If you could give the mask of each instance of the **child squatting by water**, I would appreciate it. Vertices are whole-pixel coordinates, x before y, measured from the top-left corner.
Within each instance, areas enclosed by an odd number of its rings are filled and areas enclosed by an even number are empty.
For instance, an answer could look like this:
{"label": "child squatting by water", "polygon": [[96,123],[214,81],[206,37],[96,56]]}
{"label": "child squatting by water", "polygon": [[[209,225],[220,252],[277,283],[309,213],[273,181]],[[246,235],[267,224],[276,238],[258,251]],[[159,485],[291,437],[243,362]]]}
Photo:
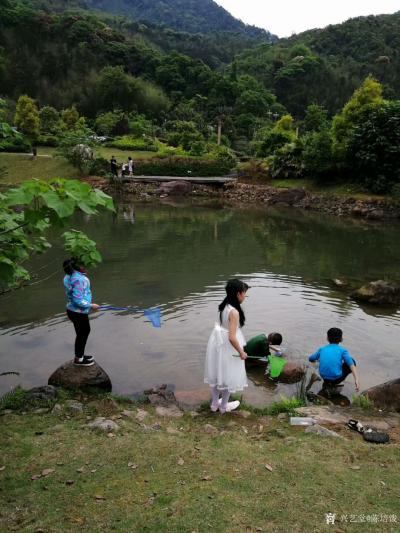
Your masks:
{"label": "child squatting by water", "polygon": [[319,372],[323,380],[323,388],[328,389],[333,389],[339,386],[351,372],[354,378],[356,391],[359,392],[360,386],[355,361],[351,356],[346,348],[339,346],[343,339],[343,333],[341,329],[337,328],[330,328],[327,333],[327,339],[329,344],[320,348],[313,354],[309,357],[309,361],[313,363],[319,361]]}
{"label": "child squatting by water", "polygon": [[[246,352],[244,351],[245,341],[242,329],[245,323],[245,316],[241,305],[244,301],[249,286],[241,280],[233,279],[228,282],[225,288],[226,296],[219,306],[219,320],[215,325],[208,342],[206,356],[204,381],[209,384],[212,389],[211,411],[215,412],[219,410],[221,414],[238,409],[240,401],[229,402],[230,393],[241,392],[248,385],[245,367]],[[235,350],[241,357],[233,357]]]}

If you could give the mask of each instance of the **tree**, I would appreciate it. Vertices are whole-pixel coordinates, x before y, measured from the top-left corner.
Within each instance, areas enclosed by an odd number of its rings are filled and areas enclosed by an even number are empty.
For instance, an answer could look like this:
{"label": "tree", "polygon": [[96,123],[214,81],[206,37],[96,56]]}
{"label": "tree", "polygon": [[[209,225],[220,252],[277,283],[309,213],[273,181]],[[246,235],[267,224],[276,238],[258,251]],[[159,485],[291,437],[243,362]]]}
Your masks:
{"label": "tree", "polygon": [[294,121],[291,115],[288,114],[281,117],[272,129],[268,131],[265,137],[258,146],[257,151],[257,155],[260,157],[265,157],[273,154],[279,149],[283,148],[284,145],[294,143],[296,139],[296,134],[294,130]]}
{"label": "tree", "polygon": [[[112,198],[99,190],[93,189],[87,184],[76,180],[64,180],[56,179],[49,182],[37,180],[27,180],[19,187],[0,195],[0,290],[4,291],[18,286],[31,278],[28,271],[23,265],[33,254],[43,252],[51,246],[44,234],[49,227],[63,225],[78,209],[90,215],[96,215],[98,207],[114,210]],[[85,238],[79,233],[80,247],[76,248],[84,255],[87,266],[96,264],[101,258],[93,246],[93,242],[86,241],[86,249],[84,244]],[[67,232],[64,236],[67,243],[67,249],[72,250],[72,246],[78,237],[73,237]]]}
{"label": "tree", "polygon": [[31,141],[35,141],[39,135],[40,121],[38,109],[33,99],[26,95],[24,95],[19,97],[16,108],[16,113],[14,118],[15,124],[19,130],[27,136]]}
{"label": "tree", "polygon": [[48,134],[55,134],[59,127],[60,119],[60,115],[58,111],[53,107],[49,106],[45,106],[41,108],[39,113],[40,119],[40,129],[41,133]]}
{"label": "tree", "polygon": [[317,104],[311,104],[307,107],[304,122],[304,128],[306,132],[320,131],[328,126],[327,112],[325,108]]}
{"label": "tree", "polygon": [[94,127],[97,133],[101,135],[110,136],[114,134],[119,134],[116,130],[117,125],[121,121],[124,116],[123,112],[117,111],[110,111],[108,112],[99,114],[95,121]]}
{"label": "tree", "polygon": [[61,117],[63,122],[66,126],[69,129],[74,128],[76,125],[80,117],[78,112],[75,106],[72,106],[72,107],[65,109],[61,112]]}
{"label": "tree", "polygon": [[346,149],[346,145],[350,142],[355,126],[358,122],[367,108],[381,105],[384,101],[382,96],[383,88],[381,84],[370,76],[363,82],[360,88],[356,90],[351,98],[344,107],[341,113],[335,116],[333,120],[333,129],[334,151],[339,160],[344,160]]}
{"label": "tree", "polygon": [[352,136],[346,147],[346,159],[348,168],[351,169],[351,176],[374,193],[389,193],[393,186],[400,184],[400,100],[391,102],[387,102],[367,108],[355,124]]}
{"label": "tree", "polygon": [[304,145],[302,153],[304,170],[308,177],[321,181],[329,179],[333,174],[335,169],[335,165],[332,148],[332,136],[330,131],[328,128],[324,128],[319,131],[313,131],[305,136],[303,140]]}
{"label": "tree", "polygon": [[93,132],[85,126],[84,126],[67,131],[59,138],[59,154],[64,157],[83,174],[88,172],[90,166],[93,160],[93,149],[96,145]]}

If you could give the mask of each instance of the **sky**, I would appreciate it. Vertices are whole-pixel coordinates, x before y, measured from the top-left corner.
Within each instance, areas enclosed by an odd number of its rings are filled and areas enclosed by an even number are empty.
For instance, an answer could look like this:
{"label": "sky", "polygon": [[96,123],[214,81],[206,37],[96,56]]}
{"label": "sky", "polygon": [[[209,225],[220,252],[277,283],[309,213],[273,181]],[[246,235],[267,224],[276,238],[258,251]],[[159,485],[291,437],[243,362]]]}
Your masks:
{"label": "sky", "polygon": [[400,0],[335,0],[331,1],[325,0],[215,0],[218,4],[222,6],[234,16],[249,24],[264,28],[280,37],[284,37],[310,29],[324,27],[330,24],[337,24],[350,18],[375,14],[393,13],[400,10]]}

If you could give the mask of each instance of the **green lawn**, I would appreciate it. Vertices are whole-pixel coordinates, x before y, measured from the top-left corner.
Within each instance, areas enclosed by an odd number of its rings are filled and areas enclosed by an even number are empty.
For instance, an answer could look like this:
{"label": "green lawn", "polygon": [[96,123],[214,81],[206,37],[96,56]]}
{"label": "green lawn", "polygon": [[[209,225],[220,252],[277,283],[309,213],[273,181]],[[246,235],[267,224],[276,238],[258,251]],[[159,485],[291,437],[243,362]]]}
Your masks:
{"label": "green lawn", "polygon": [[270,182],[271,185],[278,188],[303,188],[307,191],[329,196],[350,197],[362,200],[367,200],[376,199],[381,200],[387,198],[387,196],[369,193],[363,190],[362,187],[356,184],[345,184],[321,185],[316,183],[311,180],[303,179],[298,180],[294,179],[290,180],[274,180]]}
{"label": "green lawn", "polygon": [[[48,180],[56,177],[63,178],[72,178],[80,176],[78,171],[63,158],[56,155],[57,149],[53,147],[38,147],[38,158],[33,161],[29,154],[0,153],[0,168],[4,167],[7,173],[0,181],[4,184],[14,184],[19,183],[24,180],[34,178]],[[130,155],[134,160],[154,157],[154,152],[130,152],[104,147],[100,147],[97,151],[103,157],[109,160],[113,154],[119,163],[127,160]]]}
{"label": "green lawn", "polygon": [[[85,412],[75,415],[63,411],[57,414],[13,414],[2,417],[0,475],[0,531],[71,531],[225,532],[237,533],[263,531],[278,532],[371,531],[399,532],[399,523],[346,523],[344,517],[374,515],[399,516],[400,480],[398,469],[400,449],[397,445],[376,446],[367,444],[356,434],[344,439],[322,438],[291,427],[275,418],[242,418],[236,414],[217,415],[206,412],[192,418],[189,412],[181,419],[166,419],[156,416],[153,408],[140,406],[149,413],[141,424],[136,418],[136,406],[116,406],[103,401],[85,403]],[[93,418],[97,414],[114,417],[121,430],[110,435],[94,432],[86,427],[88,415]],[[326,525],[325,515],[329,511],[337,514],[335,527]],[[45,469],[51,469],[47,476],[31,480]],[[120,414],[125,407],[133,412],[131,418]],[[215,431],[209,434],[204,427],[211,423]]]}

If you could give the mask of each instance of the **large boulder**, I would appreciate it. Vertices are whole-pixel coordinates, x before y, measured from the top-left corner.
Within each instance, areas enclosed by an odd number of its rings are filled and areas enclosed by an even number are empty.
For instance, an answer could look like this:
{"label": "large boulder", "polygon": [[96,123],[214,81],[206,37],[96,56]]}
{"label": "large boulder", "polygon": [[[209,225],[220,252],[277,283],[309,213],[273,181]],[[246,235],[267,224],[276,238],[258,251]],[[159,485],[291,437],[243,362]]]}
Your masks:
{"label": "large boulder", "polygon": [[371,304],[380,305],[396,306],[400,305],[400,286],[382,280],[378,280],[367,284],[358,289],[354,290],[351,294],[352,298],[358,301]]}
{"label": "large boulder", "polygon": [[161,184],[161,186],[156,190],[156,194],[160,195],[177,196],[184,196],[189,195],[192,191],[192,186],[189,182],[185,181],[176,180]]}
{"label": "large boulder", "polygon": [[371,388],[362,393],[366,396],[371,400],[372,400],[375,406],[381,408],[389,410],[394,411],[400,412],[400,379],[393,380]]}
{"label": "large boulder", "polygon": [[111,391],[112,387],[111,380],[105,371],[95,362],[94,365],[86,367],[78,366],[74,365],[73,361],[68,361],[59,367],[50,377],[48,381],[49,385],[65,388],[65,389],[89,391],[97,389],[100,389],[104,391]]}
{"label": "large boulder", "polygon": [[289,206],[294,204],[302,200],[306,195],[305,189],[283,189],[285,190],[279,191],[275,194],[271,200],[273,204],[289,205]]}
{"label": "large boulder", "polygon": [[305,367],[300,363],[293,361],[288,361],[284,367],[281,373],[277,379],[280,382],[290,384],[299,382],[304,376],[306,371]]}

